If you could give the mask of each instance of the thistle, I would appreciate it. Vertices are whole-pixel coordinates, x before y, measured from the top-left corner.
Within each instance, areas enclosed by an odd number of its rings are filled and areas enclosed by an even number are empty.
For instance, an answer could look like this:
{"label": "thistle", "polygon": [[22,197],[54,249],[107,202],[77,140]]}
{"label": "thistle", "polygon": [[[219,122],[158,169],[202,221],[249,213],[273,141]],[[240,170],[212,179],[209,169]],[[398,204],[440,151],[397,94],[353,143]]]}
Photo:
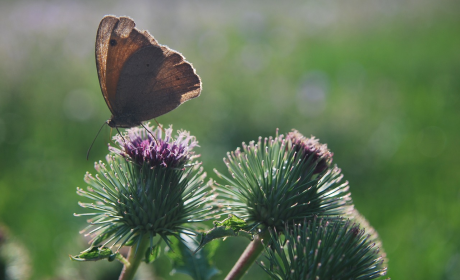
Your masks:
{"label": "thistle", "polygon": [[305,221],[301,224],[295,224],[285,229],[283,239],[275,230],[271,231],[272,245],[265,247],[265,254],[268,264],[260,263],[263,269],[274,279],[290,280],[301,279],[309,280],[320,279],[376,279],[386,274],[386,267],[384,267],[384,255],[380,252],[379,248],[366,231],[358,225],[348,220],[331,220],[314,218],[313,220]]}
{"label": "thistle", "polygon": [[326,145],[321,144],[313,137],[308,139],[295,130],[285,135],[278,135],[263,139],[259,138],[258,142],[251,141],[248,145],[244,143],[242,148],[228,154],[224,160],[232,177],[230,178],[218,173],[220,177],[226,180],[227,186],[220,186],[219,190],[224,193],[230,211],[248,221],[248,228],[271,228],[282,232],[287,224],[302,222],[306,218],[311,218],[315,216],[332,216],[343,215],[351,210],[351,200],[347,182],[341,182],[342,178],[341,171],[336,167],[331,167],[332,159],[332,153],[328,150]]}
{"label": "thistle", "polygon": [[194,155],[193,149],[199,145],[194,136],[191,136],[189,132],[180,130],[175,138],[172,137],[172,126],[163,131],[159,126],[154,130],[147,125],[148,132],[144,129],[134,128],[127,130],[126,137],[117,134],[114,139],[119,148],[109,146],[109,150],[116,154],[121,156],[138,166],[144,166],[152,168],[156,168],[163,167],[173,169],[179,169],[183,168],[194,159],[200,156]]}
{"label": "thistle", "polygon": [[[270,239],[270,233],[275,232],[280,235],[290,230],[290,226],[321,217],[336,217],[350,214],[353,208],[348,182],[342,182],[341,170],[332,164],[332,154],[325,144],[321,144],[314,137],[308,138],[294,130],[285,136],[277,132],[275,137],[259,138],[257,142],[252,141],[247,144],[243,143],[242,148],[228,154],[224,161],[232,177],[227,177],[216,171],[218,175],[226,181],[227,185],[218,185],[218,189],[222,194],[222,203],[226,206],[225,210],[239,217],[238,219],[231,217],[221,222],[217,222],[215,228],[202,237],[201,247],[213,239],[227,235],[252,235],[253,239],[228,275],[226,279],[240,279],[249,268],[263,250],[265,246],[274,241]],[[238,227],[228,226],[237,222]]]}
{"label": "thistle", "polygon": [[[215,172],[226,181],[226,185],[217,184],[221,211],[229,214],[228,218],[214,222],[214,228],[201,234],[200,244],[196,248],[195,253],[215,239],[233,236],[245,236],[252,240],[225,279],[240,279],[264,250],[269,264],[260,264],[269,275],[276,279],[373,279],[386,274],[385,255],[379,248],[381,244],[376,233],[359,213],[353,209],[348,183],[344,180],[340,169],[332,165],[332,154],[326,146],[313,137],[307,138],[294,129],[292,132],[250,142],[230,153],[224,159],[231,176]],[[86,174],[85,180],[90,186],[87,190],[77,189],[79,194],[96,202],[79,204],[95,212],[83,214],[92,216],[85,231],[91,238],[91,247],[79,256],[72,258],[81,260],[118,259],[125,264],[120,280],[132,279],[141,260],[151,261],[160,254],[159,244],[163,239],[170,248],[183,248],[174,254],[176,268],[198,279],[208,279],[217,272],[210,258],[212,250],[193,255],[178,241],[197,234],[191,224],[203,221],[216,213],[205,206],[216,203],[208,185],[203,184],[205,176],[192,149],[198,145],[195,138],[185,131],[180,131],[173,137],[171,127],[164,130],[147,126],[147,130],[134,128],[114,137],[115,147],[109,146],[110,151],[105,164],[101,161],[95,164],[97,175]],[[118,252],[122,246],[131,246],[127,261]]]}
{"label": "thistle", "polygon": [[110,153],[106,156],[106,163],[100,161],[94,165],[98,174],[94,176],[89,173],[85,174],[85,182],[91,186],[88,190],[78,189],[76,193],[94,201],[94,203],[79,203],[82,207],[94,210],[94,212],[79,215],[93,216],[84,232],[91,237],[91,245],[110,249],[115,248],[116,254],[122,246],[131,246],[135,249],[135,253],[140,249],[147,250],[146,257],[155,250],[154,237],[159,236],[170,245],[169,235],[179,238],[179,234],[196,235],[190,223],[203,221],[208,211],[204,206],[209,189],[204,183],[205,176],[199,163],[192,161],[198,156],[194,154],[193,149],[198,144],[195,138],[185,131],[179,131],[177,136],[172,136],[172,127],[165,130],[158,128],[154,129],[147,125],[148,132],[142,128],[132,128],[122,135],[118,135],[113,138],[118,147],[109,146]]}

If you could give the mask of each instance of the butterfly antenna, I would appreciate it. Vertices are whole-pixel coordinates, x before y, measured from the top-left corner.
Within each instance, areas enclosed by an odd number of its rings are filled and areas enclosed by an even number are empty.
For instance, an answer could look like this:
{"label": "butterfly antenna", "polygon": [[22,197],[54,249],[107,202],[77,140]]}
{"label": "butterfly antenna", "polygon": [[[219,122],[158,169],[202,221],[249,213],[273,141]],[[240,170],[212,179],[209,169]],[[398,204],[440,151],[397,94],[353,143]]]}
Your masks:
{"label": "butterfly antenna", "polygon": [[122,138],[125,145],[127,145],[126,142],[126,141],[122,134],[118,128],[119,127],[115,127],[118,133],[121,137]]}
{"label": "butterfly antenna", "polygon": [[155,141],[157,146],[159,146],[159,142],[158,141],[151,131],[146,127],[145,127],[143,123],[141,123],[141,124],[148,133],[152,136]]}
{"label": "butterfly antenna", "polygon": [[154,118],[154,120],[157,124],[159,128],[160,126],[160,128],[163,132],[164,134],[165,132],[165,131],[162,126],[163,125],[160,125],[158,121]]}
{"label": "butterfly antenna", "polygon": [[108,124],[108,121],[106,121],[100,128],[97,134],[93,140],[87,152],[87,158],[86,156],[87,161],[89,159],[89,155],[94,143],[101,131],[104,126],[104,125]]}

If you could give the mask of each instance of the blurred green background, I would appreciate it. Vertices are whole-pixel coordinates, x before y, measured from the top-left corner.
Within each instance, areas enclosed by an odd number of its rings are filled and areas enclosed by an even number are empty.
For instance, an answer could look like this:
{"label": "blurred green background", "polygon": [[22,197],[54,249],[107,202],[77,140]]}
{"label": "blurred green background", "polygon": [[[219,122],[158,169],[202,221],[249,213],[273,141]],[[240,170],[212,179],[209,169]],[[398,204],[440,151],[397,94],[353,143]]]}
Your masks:
{"label": "blurred green background", "polygon": [[[105,14],[128,15],[135,20],[139,29],[147,29],[159,42],[179,51],[194,65],[203,82],[202,96],[157,119],[162,124],[173,124],[175,129],[185,129],[197,136],[201,146],[198,150],[209,177],[214,177],[213,168],[226,172],[222,159],[227,152],[258,137],[274,135],[277,127],[283,134],[295,128],[305,135],[315,135],[334,152],[334,162],[341,168],[350,185],[355,206],[378,231],[389,259],[388,275],[394,279],[460,279],[460,58],[460,5],[458,1],[411,1],[407,0],[335,1],[193,1],[0,1],[0,223],[8,228],[11,236],[29,253],[32,279],[97,279],[90,272],[101,264],[71,262],[67,257],[86,248],[85,239],[77,232],[85,227],[85,218],[73,217],[73,212],[85,212],[77,206],[76,186],[85,187],[83,177],[86,171],[93,172],[93,162],[105,158],[111,129],[105,128],[97,140],[87,161],[86,152],[98,129],[111,116],[100,91],[94,60],[94,41],[99,22]],[[247,245],[247,240],[235,238],[223,242],[216,255],[216,264],[224,273],[214,279],[222,279]],[[168,259],[160,259],[142,273],[168,279],[170,266]],[[246,279],[268,279],[262,270],[254,265]],[[117,264],[103,263],[110,269]]]}

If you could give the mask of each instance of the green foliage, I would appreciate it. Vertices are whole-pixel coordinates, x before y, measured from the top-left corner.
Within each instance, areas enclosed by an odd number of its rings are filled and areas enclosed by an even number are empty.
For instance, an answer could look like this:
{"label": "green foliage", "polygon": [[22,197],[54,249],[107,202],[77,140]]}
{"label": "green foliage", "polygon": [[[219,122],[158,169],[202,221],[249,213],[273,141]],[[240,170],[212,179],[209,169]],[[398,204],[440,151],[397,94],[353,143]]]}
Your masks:
{"label": "green foliage", "polygon": [[216,227],[220,227],[224,226],[225,228],[230,229],[230,228],[236,231],[241,230],[248,227],[248,226],[245,220],[241,219],[234,215],[229,215],[229,217],[219,222],[220,221],[215,221],[214,223]]}
{"label": "green foliage", "polygon": [[151,263],[157,259],[160,255],[161,253],[161,249],[160,242],[159,242],[154,246],[149,246],[145,254],[145,262],[147,263]]}
{"label": "green foliage", "polygon": [[253,233],[246,230],[248,227],[247,223],[243,220],[234,215],[229,215],[229,217],[220,222],[216,221],[214,222],[215,226],[210,230],[205,233],[202,233],[200,243],[198,247],[195,252],[199,251],[201,249],[210,242],[216,239],[227,238],[225,237],[241,236],[245,237],[251,240],[253,239]]}
{"label": "green foliage", "polygon": [[186,245],[192,245],[191,241],[186,244],[183,240],[172,238],[171,243],[171,247],[167,254],[171,259],[173,264],[173,273],[181,273],[189,275],[195,280],[209,280],[220,271],[213,265],[213,256],[218,246],[218,242],[213,242],[209,244],[203,249],[194,253]]}
{"label": "green foliage", "polygon": [[99,246],[95,246],[97,247],[91,247],[86,250],[75,256],[70,256],[71,259],[77,261],[96,261],[100,260],[107,259],[110,261],[114,261],[114,256],[119,253],[114,254],[110,248]]}

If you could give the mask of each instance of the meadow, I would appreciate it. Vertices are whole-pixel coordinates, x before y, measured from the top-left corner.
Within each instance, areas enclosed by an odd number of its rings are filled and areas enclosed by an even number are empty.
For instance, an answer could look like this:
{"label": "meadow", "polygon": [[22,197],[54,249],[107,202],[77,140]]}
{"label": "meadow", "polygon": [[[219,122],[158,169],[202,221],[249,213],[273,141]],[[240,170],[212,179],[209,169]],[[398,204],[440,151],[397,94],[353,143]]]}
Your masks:
{"label": "meadow", "polygon": [[[198,153],[209,178],[217,179],[213,169],[226,173],[222,159],[227,153],[250,141],[296,129],[305,135],[314,135],[334,153],[334,161],[349,181],[355,206],[379,233],[389,260],[388,276],[394,279],[460,279],[460,147],[460,4],[455,1],[396,1],[267,1],[133,1],[2,1],[0,7],[0,222],[8,230],[9,236],[21,245],[33,279],[114,279],[97,269],[100,264],[71,262],[68,257],[86,248],[86,240],[78,232],[86,226],[85,218],[72,216],[83,211],[76,203],[83,199],[76,194],[76,187],[87,187],[82,178],[87,171],[94,173],[94,161],[104,160],[113,131],[107,126],[96,141],[87,162],[86,153],[100,126],[111,116],[101,94],[94,60],[94,41],[98,24],[105,14],[126,15],[135,19],[138,29],[147,30],[161,43],[181,52],[195,67],[202,80],[203,90],[200,97],[157,119],[162,124],[190,131],[199,141]],[[231,268],[247,244],[245,239],[234,238],[221,242],[214,262],[225,273]],[[169,259],[161,258],[142,273],[168,279],[190,279],[185,276],[169,276]],[[257,264],[250,271],[246,279],[269,279]],[[117,264],[104,262],[103,267],[109,270]],[[212,279],[224,279],[224,273]]]}

